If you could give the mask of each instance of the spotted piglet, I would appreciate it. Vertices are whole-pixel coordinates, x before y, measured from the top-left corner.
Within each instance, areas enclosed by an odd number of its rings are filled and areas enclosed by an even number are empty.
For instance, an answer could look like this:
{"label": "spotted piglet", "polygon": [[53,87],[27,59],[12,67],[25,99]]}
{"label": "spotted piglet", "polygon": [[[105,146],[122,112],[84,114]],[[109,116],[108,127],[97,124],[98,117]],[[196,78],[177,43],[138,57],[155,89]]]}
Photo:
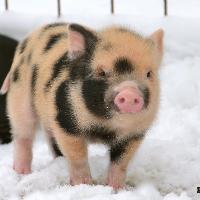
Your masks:
{"label": "spotted piglet", "polygon": [[125,187],[127,165],[140,145],[145,135],[155,118],[159,103],[159,83],[158,72],[163,54],[163,31],[159,30],[145,38],[130,30],[119,26],[112,26],[99,31],[95,31],[77,24],[53,23],[42,27],[34,31],[23,40],[17,48],[13,64],[5,82],[2,91],[8,89],[7,110],[11,125],[15,148],[14,157],[14,168],[18,174],[26,174],[31,173],[32,145],[38,124],[43,126],[46,137],[53,148],[55,156],[63,155],[68,159],[70,174],[70,180],[75,184],[91,184],[91,178],[88,160],[87,143],[92,142],[101,142],[109,147],[110,161],[107,178],[104,183],[111,186],[116,190]]}

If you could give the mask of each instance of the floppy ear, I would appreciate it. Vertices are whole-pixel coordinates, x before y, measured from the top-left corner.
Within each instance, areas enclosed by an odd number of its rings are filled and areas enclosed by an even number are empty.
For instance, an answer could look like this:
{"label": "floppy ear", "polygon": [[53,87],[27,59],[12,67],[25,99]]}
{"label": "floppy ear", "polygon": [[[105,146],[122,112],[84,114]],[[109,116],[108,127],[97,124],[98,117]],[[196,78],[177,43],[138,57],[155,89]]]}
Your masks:
{"label": "floppy ear", "polygon": [[69,53],[72,58],[76,58],[78,56],[85,54],[85,53],[90,54],[91,51],[94,47],[97,40],[96,36],[89,30],[82,26],[77,24],[70,24],[68,28],[68,45]]}
{"label": "floppy ear", "polygon": [[154,43],[158,53],[160,60],[160,62],[163,56],[163,41],[164,31],[161,29],[158,30],[149,36],[148,39],[150,39]]}

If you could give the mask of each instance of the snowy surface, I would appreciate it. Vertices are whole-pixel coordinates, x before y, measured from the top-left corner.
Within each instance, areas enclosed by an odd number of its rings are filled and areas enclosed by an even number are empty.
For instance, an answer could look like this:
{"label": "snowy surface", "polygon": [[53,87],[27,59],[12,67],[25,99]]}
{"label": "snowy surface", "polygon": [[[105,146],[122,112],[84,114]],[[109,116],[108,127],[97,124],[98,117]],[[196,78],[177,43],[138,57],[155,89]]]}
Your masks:
{"label": "snowy surface", "polygon": [[63,6],[62,11],[63,15],[60,19],[56,18],[56,0],[9,0],[10,11],[4,11],[4,1],[0,1],[0,32],[20,40],[30,31],[43,24],[56,21],[77,22],[97,29],[113,23],[122,24],[137,30],[146,36],[161,27],[165,32],[165,53],[162,70],[160,71],[161,85],[161,103],[157,121],[149,132],[143,143],[129,165],[127,175],[127,189],[119,190],[116,195],[112,188],[102,184],[106,175],[108,164],[108,153],[106,147],[99,145],[93,145],[89,147],[89,161],[94,185],[90,186],[86,185],[70,186],[69,181],[68,164],[65,158],[58,158],[54,160],[41,133],[37,137],[33,151],[34,157],[32,165],[32,174],[23,176],[19,175],[12,169],[13,159],[13,143],[6,145],[0,145],[0,200],[17,200],[22,199],[29,200],[42,199],[99,200],[121,200],[125,199],[138,200],[196,200],[200,199],[200,194],[197,194],[197,187],[200,187],[200,77],[200,5],[199,0],[169,0],[169,17],[163,17],[163,6],[160,0],[153,0],[152,6],[147,0],[136,1],[130,0],[116,0],[116,15],[110,15],[109,1],[104,0],[98,1],[81,0],[61,1]]}

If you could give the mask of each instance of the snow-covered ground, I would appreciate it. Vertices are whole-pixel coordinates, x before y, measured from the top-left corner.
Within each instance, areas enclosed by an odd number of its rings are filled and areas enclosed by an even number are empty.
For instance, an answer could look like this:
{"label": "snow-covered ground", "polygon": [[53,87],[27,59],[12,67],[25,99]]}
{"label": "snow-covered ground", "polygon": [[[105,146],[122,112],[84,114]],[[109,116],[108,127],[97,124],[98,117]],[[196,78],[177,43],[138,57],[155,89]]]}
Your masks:
{"label": "snow-covered ground", "polygon": [[127,175],[127,189],[119,190],[116,195],[111,187],[103,186],[103,181],[106,175],[108,164],[108,158],[107,149],[100,145],[93,145],[89,147],[89,159],[94,185],[90,186],[86,185],[70,186],[69,181],[68,165],[66,159],[61,157],[54,160],[49,151],[42,135],[38,135],[33,149],[34,156],[32,167],[32,174],[20,176],[12,169],[13,157],[13,143],[6,145],[0,145],[0,200],[17,200],[21,199],[30,200],[41,199],[100,200],[121,200],[125,199],[136,200],[194,200],[199,200],[200,196],[197,192],[197,187],[200,187],[200,64],[200,5],[199,0],[169,0],[169,17],[163,17],[163,0],[140,0],[116,0],[116,15],[110,15],[109,0],[94,1],[84,0],[62,1],[62,18],[56,19],[56,0],[9,0],[10,11],[4,11],[4,1],[0,0],[0,32],[20,40],[30,31],[43,24],[56,21],[63,21],[80,23],[96,29],[113,23],[122,24],[137,30],[146,36],[161,27],[165,32],[165,54],[163,62],[163,67],[160,72],[161,84],[161,103],[157,121],[147,135],[143,143],[129,165]]}

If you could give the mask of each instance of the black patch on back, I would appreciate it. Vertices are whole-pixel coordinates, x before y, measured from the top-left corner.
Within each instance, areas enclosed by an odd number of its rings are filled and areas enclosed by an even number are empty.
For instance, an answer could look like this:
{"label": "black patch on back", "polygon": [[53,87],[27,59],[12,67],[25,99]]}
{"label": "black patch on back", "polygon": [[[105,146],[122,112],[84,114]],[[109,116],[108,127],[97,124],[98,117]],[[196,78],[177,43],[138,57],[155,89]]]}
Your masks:
{"label": "black patch on back", "polygon": [[37,65],[34,65],[33,68],[31,80],[31,88],[32,100],[34,98],[35,92],[36,83],[38,75],[38,69]]}
{"label": "black patch on back", "polygon": [[144,132],[138,134],[134,134],[134,135],[126,139],[113,144],[111,147],[110,152],[110,158],[111,162],[115,162],[114,163],[119,161],[121,157],[126,151],[129,147],[129,142],[135,140],[140,140],[144,138],[145,136],[145,131],[142,131]]}
{"label": "black patch on back", "polygon": [[33,69],[31,80],[31,89],[34,93],[35,90],[36,82],[38,74],[38,68],[36,64],[35,66],[34,64]]}
{"label": "black patch on back", "polygon": [[31,63],[32,57],[32,52],[30,52],[28,56],[28,59],[27,60],[29,65]]}
{"label": "black patch on back", "polygon": [[59,22],[57,23],[48,24],[45,28],[44,26],[43,32],[44,32],[52,28],[63,26],[66,26],[68,24],[63,22]]}
{"label": "black patch on back", "polygon": [[16,67],[13,73],[13,82],[17,82],[19,79],[19,67]]}
{"label": "black patch on back", "polygon": [[[85,55],[91,57],[91,55],[92,55],[95,48],[97,41],[98,43],[98,38],[91,32],[87,30],[83,27],[77,24],[70,24],[69,29],[75,31],[76,31],[80,33],[84,36],[86,45],[86,51]],[[87,59],[89,59],[88,57]]]}
{"label": "black patch on back", "polygon": [[58,87],[55,97],[55,102],[57,109],[56,121],[57,121],[60,126],[66,133],[71,134],[75,134],[75,135],[79,134],[79,132],[75,115],[72,108],[71,100],[69,96],[69,82],[65,81]]}
{"label": "black patch on back", "polygon": [[51,77],[46,84],[44,90],[46,92],[48,92],[52,84],[61,73],[63,69],[68,68],[69,66],[69,61],[67,52],[65,53],[54,63],[53,72]]}
{"label": "black patch on back", "polygon": [[31,79],[31,104],[34,110],[35,110],[36,112],[34,103],[35,91],[36,83],[38,75],[38,67],[39,66],[35,65],[33,67]]}
{"label": "black patch on back", "polygon": [[21,54],[25,51],[29,38],[25,38],[27,39],[24,39],[19,48]]}
{"label": "black patch on back", "polygon": [[24,63],[25,57],[22,57],[22,59],[20,61],[19,67],[20,66]]}
{"label": "black patch on back", "polygon": [[88,137],[92,140],[100,140],[102,142],[109,144],[113,142],[116,138],[116,136],[115,132],[110,130],[103,126],[99,125],[100,126],[91,126],[90,129],[85,132],[86,136],[87,137]]}
{"label": "black patch on back", "polygon": [[49,40],[44,50],[45,51],[47,51],[51,49],[58,41],[59,43],[59,41],[62,37],[66,37],[66,33],[60,33],[56,35],[52,35]]}
{"label": "black patch on back", "polygon": [[121,75],[126,74],[130,74],[134,69],[134,68],[131,63],[127,58],[122,58],[124,57],[120,58],[119,58],[115,61],[114,66],[114,70],[117,74]]}
{"label": "black patch on back", "polygon": [[106,105],[104,100],[105,98],[105,93],[108,88],[108,84],[103,80],[98,80],[88,79],[90,80],[86,80],[83,82],[82,91],[83,97],[87,108],[94,114],[99,117],[103,117],[103,118],[107,119],[111,117],[109,111],[110,111],[110,107]]}
{"label": "black patch on back", "polygon": [[20,61],[19,65],[16,67],[13,73],[13,77],[12,81],[15,82],[19,81],[20,75],[19,77],[20,73],[20,68],[21,66],[24,62],[24,58],[25,60],[24,56]]}
{"label": "black patch on back", "polygon": [[63,156],[62,152],[61,152],[57,143],[55,139],[56,138],[51,138],[51,141],[52,147],[56,157]]}

